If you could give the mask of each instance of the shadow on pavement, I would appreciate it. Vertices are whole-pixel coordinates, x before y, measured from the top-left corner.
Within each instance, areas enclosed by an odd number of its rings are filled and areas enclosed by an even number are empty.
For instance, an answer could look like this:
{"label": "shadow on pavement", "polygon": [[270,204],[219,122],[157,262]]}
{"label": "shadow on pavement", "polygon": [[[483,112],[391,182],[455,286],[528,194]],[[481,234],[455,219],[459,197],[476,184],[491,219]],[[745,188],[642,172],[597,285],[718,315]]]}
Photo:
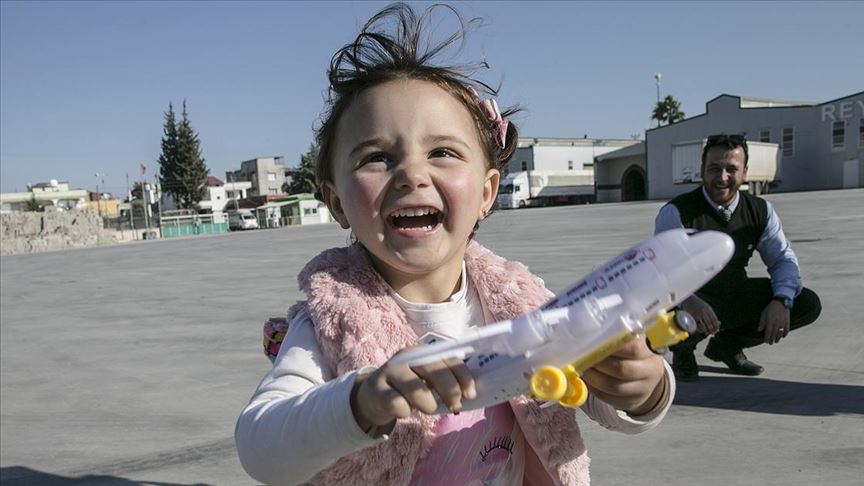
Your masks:
{"label": "shadow on pavement", "polygon": [[20,466],[13,466],[0,468],[0,476],[3,486],[210,486],[203,483],[184,484],[146,481],[134,481],[115,476],[105,475],[89,475],[78,477],[67,477],[35,470]]}
{"label": "shadow on pavement", "polygon": [[[702,375],[697,383],[678,383],[674,404],[688,406],[757,412],[774,414],[808,416],[829,416],[843,414],[864,414],[864,386],[780,381],[763,378],[735,376],[726,377]],[[708,367],[702,367],[702,371],[708,371]]]}

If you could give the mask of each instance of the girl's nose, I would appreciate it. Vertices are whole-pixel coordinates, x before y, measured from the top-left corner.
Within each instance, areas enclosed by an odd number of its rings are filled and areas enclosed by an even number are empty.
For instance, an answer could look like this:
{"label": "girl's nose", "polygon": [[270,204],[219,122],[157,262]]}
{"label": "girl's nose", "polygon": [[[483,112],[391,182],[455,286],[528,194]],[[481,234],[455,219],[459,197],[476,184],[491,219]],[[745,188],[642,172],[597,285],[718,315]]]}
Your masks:
{"label": "girl's nose", "polygon": [[400,189],[407,189],[409,190],[424,187],[430,185],[430,180],[429,175],[425,161],[415,161],[407,158],[399,164],[395,175],[396,187]]}

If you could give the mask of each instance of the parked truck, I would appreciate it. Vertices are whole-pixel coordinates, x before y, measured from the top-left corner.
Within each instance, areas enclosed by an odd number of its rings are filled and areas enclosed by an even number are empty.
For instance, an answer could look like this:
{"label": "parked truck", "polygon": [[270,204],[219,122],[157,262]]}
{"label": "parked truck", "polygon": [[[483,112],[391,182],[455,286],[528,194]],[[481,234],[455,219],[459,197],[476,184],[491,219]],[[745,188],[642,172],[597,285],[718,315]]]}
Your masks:
{"label": "parked truck", "polygon": [[499,208],[506,209],[522,208],[532,206],[546,206],[550,205],[588,203],[593,202],[595,197],[594,174],[593,169],[567,171],[543,170],[521,171],[508,174],[501,180],[497,202]]}
{"label": "parked truck", "polygon": [[[741,189],[756,195],[768,193],[772,184],[780,182],[780,161],[778,144],[748,141],[749,157],[747,179]],[[701,183],[701,156],[706,139],[686,142],[672,145],[672,162],[673,184]]]}

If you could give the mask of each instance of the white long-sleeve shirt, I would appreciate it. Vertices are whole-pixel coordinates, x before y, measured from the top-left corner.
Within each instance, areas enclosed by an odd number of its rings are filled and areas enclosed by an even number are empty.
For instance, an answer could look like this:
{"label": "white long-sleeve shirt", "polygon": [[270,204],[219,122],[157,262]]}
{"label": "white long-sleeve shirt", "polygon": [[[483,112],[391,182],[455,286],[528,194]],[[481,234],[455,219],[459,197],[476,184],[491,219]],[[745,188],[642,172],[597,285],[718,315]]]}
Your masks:
{"label": "white long-sleeve shirt", "polygon": [[[309,314],[300,311],[290,324],[273,367],[262,380],[248,405],[240,415],[235,430],[235,439],[241,463],[250,476],[266,484],[287,485],[302,483],[344,456],[387,439],[376,430],[365,433],[357,424],[350,406],[350,394],[359,370],[340,376],[325,363]],[[409,322],[419,334],[434,332],[455,336],[473,325],[484,321],[478,294],[463,270],[462,286],[447,302],[436,304],[417,304],[406,301],[393,291],[393,296],[406,313]],[[666,364],[666,393],[655,410],[641,417],[631,417],[591,395],[581,408],[584,413],[608,429],[630,434],[640,433],[657,425],[671,406],[675,383],[670,368]]]}

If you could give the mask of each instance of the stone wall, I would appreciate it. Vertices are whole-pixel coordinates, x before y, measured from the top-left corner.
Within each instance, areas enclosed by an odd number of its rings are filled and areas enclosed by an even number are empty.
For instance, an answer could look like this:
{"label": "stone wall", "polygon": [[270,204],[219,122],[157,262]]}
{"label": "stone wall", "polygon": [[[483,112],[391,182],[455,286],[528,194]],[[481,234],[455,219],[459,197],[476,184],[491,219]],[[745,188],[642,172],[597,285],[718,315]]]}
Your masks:
{"label": "stone wall", "polygon": [[0,214],[0,255],[6,255],[22,253],[33,253],[74,248],[81,248],[105,245],[115,243],[111,233],[103,229],[102,219],[96,212],[88,210],[75,210],[77,211],[43,213],[39,212],[6,213]]}

